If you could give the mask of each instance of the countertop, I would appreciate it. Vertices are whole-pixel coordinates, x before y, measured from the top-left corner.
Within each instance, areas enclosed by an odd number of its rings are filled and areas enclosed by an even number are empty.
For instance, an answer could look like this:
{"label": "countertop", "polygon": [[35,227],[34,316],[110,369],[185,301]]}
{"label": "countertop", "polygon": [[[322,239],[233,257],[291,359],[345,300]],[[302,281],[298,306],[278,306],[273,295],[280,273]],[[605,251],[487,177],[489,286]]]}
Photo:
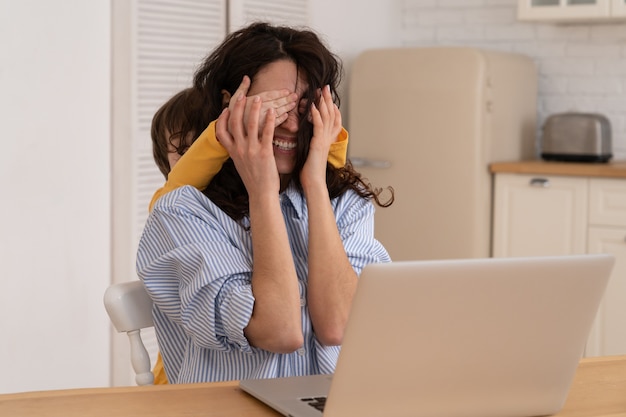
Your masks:
{"label": "countertop", "polygon": [[577,176],[615,178],[626,178],[626,161],[611,161],[607,163],[588,163],[558,162],[538,160],[528,160],[524,161],[496,162],[489,165],[490,173],[510,173],[527,174],[550,175]]}

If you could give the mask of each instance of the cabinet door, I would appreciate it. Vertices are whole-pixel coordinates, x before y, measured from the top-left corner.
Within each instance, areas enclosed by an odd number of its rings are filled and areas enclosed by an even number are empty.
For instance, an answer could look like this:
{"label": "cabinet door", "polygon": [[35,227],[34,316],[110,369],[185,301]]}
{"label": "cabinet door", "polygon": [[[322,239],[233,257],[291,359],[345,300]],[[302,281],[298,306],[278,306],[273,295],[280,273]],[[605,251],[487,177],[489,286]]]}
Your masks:
{"label": "cabinet door", "polygon": [[497,257],[560,255],[586,253],[587,199],[588,180],[584,178],[549,176],[539,176],[520,174],[497,174],[495,178],[493,238],[492,256]]}
{"label": "cabinet door", "polygon": [[593,226],[601,225],[604,226],[615,226],[626,227],[626,182],[622,179],[603,179],[591,178],[589,184],[589,224]]}
{"label": "cabinet door", "polygon": [[588,253],[612,253],[616,258],[616,262],[603,299],[587,343],[585,356],[622,355],[626,354],[626,227],[619,228],[594,226],[590,227],[588,239]]}
{"label": "cabinet door", "polygon": [[518,0],[518,20],[541,21],[563,21],[586,20],[605,19],[610,17],[611,13],[611,1],[617,0]]}

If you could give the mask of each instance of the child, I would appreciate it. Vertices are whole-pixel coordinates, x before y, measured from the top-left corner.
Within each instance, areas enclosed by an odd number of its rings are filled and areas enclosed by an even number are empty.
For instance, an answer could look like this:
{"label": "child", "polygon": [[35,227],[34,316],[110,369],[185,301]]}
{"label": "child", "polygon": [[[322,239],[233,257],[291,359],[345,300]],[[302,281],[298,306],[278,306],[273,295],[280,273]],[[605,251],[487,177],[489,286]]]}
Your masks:
{"label": "child", "polygon": [[166,178],[173,167],[194,141],[198,132],[203,131],[206,125],[202,112],[202,98],[198,90],[191,87],[183,90],[176,94],[158,109],[153,118],[151,128],[151,134],[154,160],[160,170]]}

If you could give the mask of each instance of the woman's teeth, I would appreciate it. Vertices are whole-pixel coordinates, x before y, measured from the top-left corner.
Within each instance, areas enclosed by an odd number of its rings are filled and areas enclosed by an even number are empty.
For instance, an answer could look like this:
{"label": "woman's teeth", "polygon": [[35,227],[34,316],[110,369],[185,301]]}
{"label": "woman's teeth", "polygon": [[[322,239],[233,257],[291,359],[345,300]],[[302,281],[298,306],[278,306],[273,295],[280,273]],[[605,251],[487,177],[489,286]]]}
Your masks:
{"label": "woman's teeth", "polygon": [[296,143],[294,142],[277,140],[273,140],[273,145],[277,147],[282,150],[291,150],[296,148]]}

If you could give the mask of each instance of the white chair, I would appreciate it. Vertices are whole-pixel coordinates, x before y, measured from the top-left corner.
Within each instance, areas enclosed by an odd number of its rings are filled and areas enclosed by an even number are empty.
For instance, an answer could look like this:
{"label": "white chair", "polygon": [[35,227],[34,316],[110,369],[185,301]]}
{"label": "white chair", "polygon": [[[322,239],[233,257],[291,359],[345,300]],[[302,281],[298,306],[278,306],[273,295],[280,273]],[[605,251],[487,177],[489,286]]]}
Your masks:
{"label": "white chair", "polygon": [[152,308],[153,303],[142,282],[138,280],[114,284],[108,287],[104,295],[104,302],[105,308],[117,332],[126,332],[129,338],[131,363],[136,375],[135,381],[139,385],[151,385],[154,381],[154,376],[151,370],[150,358],[146,348],[141,338],[141,329],[153,327]]}

